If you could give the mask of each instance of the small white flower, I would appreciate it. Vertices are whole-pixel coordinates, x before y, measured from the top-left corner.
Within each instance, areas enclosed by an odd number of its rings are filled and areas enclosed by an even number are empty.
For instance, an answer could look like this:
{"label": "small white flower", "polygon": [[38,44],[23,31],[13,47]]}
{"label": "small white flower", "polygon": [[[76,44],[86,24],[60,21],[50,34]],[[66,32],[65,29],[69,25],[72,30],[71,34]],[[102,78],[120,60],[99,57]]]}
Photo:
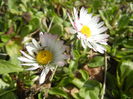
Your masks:
{"label": "small white flower", "polygon": [[101,53],[105,53],[103,52],[107,50],[101,45],[107,45],[107,39],[109,35],[104,33],[107,29],[104,25],[104,22],[99,22],[99,20],[100,20],[98,16],[92,16],[92,14],[88,14],[87,12],[88,11],[83,8],[81,8],[80,12],[78,15],[78,11],[74,8],[73,18],[70,17],[68,13],[68,15],[71,23],[75,31],[75,32],[72,33],[77,33],[77,37],[81,40],[81,43],[83,47],[84,48],[88,47],[94,49],[92,50],[97,51]]}
{"label": "small white flower", "polygon": [[44,83],[46,76],[49,72],[50,70],[53,71],[56,67],[57,66],[64,66],[65,64],[65,59],[69,58],[64,53],[66,49],[66,46],[63,45],[63,41],[57,40],[57,36],[46,33],[43,34],[41,31],[40,36],[40,43],[38,42],[34,39],[33,38],[31,43],[27,43],[25,47],[27,50],[28,54],[23,51],[19,51],[21,52],[23,56],[17,58],[23,63],[20,65],[28,66],[30,67],[26,70],[35,70],[41,68],[39,69],[43,69],[39,79],[39,84],[40,84]]}

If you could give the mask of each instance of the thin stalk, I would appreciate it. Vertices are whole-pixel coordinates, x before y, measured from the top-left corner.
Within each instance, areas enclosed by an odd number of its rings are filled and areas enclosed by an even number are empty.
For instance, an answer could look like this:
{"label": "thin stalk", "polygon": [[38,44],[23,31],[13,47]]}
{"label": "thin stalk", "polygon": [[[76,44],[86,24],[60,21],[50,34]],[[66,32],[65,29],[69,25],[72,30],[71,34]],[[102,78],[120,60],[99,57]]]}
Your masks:
{"label": "thin stalk", "polygon": [[53,17],[48,28],[47,32],[49,32],[52,26],[53,20],[54,22],[54,17]]}
{"label": "thin stalk", "polygon": [[56,66],[53,72],[52,73],[50,80],[50,83],[52,81],[56,71],[58,66],[56,64]]}
{"label": "thin stalk", "polygon": [[30,33],[29,37],[31,37],[40,31],[39,27],[38,29],[31,33]]}
{"label": "thin stalk", "polygon": [[104,99],[105,92],[106,86],[106,81],[107,69],[107,57],[105,52],[105,58],[104,56],[105,60],[105,67],[104,71],[105,69],[104,74],[104,79],[103,86],[102,90],[101,99]]}
{"label": "thin stalk", "polygon": [[57,64],[55,68],[53,72],[52,70],[52,75],[51,75],[49,84],[47,85],[48,87],[45,91],[44,97],[48,97],[48,92],[51,87],[51,83],[55,74],[56,71],[58,66],[57,67]]}

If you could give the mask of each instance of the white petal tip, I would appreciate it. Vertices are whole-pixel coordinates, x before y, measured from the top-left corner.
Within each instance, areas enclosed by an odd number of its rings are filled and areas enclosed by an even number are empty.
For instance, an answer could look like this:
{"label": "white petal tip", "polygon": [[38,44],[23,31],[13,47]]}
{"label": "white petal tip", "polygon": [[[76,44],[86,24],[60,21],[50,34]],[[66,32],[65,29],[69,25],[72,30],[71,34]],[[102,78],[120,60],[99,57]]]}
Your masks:
{"label": "white petal tip", "polygon": [[43,32],[38,33],[41,35],[43,35]]}

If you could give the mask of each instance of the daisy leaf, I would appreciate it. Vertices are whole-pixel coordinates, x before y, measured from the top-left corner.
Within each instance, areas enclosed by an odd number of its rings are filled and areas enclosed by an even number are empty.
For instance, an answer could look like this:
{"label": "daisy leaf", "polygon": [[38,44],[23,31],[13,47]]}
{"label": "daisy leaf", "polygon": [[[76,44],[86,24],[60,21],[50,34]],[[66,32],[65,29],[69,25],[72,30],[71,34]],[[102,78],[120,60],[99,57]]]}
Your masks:
{"label": "daisy leaf", "polygon": [[63,96],[63,97],[68,99],[68,97],[67,93],[65,93],[62,89],[56,88],[51,88],[49,91],[50,94],[55,95]]}
{"label": "daisy leaf", "polygon": [[15,65],[9,62],[4,60],[0,60],[0,74],[10,73],[14,72],[18,72],[23,70],[23,68],[17,65]]}

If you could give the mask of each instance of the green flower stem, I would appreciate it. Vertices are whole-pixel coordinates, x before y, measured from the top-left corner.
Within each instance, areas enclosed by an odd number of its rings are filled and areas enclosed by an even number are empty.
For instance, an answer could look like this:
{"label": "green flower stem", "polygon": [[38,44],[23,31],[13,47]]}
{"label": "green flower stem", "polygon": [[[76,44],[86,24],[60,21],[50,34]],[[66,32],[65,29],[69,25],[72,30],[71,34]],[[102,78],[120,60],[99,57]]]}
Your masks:
{"label": "green flower stem", "polygon": [[52,24],[54,20],[55,17],[53,17],[48,28],[47,32],[49,32],[52,26]]}
{"label": "green flower stem", "polygon": [[55,68],[53,72],[52,70],[52,74],[50,78],[50,83],[49,81],[48,87],[45,91],[44,97],[46,97],[44,98],[48,97],[48,92],[51,87],[51,83],[55,74],[56,71],[58,66],[57,67],[57,64]]}
{"label": "green flower stem", "polygon": [[107,69],[107,56],[105,52],[105,67],[104,78],[103,87],[101,93],[101,99],[104,99],[105,92],[106,86],[106,81]]}
{"label": "green flower stem", "polygon": [[58,66],[56,64],[56,66],[53,72],[52,73],[50,80],[50,83],[52,81],[56,71]]}

